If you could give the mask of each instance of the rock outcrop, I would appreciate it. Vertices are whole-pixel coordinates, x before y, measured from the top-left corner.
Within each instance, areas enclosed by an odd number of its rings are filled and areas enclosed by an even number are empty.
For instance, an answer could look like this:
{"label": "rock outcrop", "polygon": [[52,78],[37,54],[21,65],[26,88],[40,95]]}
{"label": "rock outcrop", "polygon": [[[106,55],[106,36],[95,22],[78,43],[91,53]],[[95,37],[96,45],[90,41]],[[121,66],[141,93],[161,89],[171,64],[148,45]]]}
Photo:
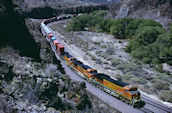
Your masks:
{"label": "rock outcrop", "polygon": [[156,1],[139,0],[126,0],[117,4],[111,5],[111,12],[116,19],[128,17],[131,18],[140,18],[151,19],[156,21],[163,25],[163,26],[165,29],[169,29],[170,26],[169,26],[172,21],[171,19],[172,13],[172,9],[170,3],[167,1],[163,2],[159,2],[155,0]]}
{"label": "rock outcrop", "polygon": [[[1,79],[1,87],[0,87],[2,95],[0,95],[0,97],[4,95],[4,99],[8,99],[8,100],[7,104],[9,101],[13,101],[11,106],[15,109],[21,111],[27,111],[27,112],[31,111],[42,112],[47,111],[48,108],[51,107],[58,110],[68,110],[72,109],[77,108],[81,110],[84,109],[88,105],[90,105],[90,101],[88,100],[87,93],[85,89],[86,88],[84,83],[76,82],[71,81],[69,77],[63,74],[59,71],[56,69],[58,69],[58,65],[54,64],[43,64],[36,62],[33,61],[33,59],[26,57],[20,57],[12,48],[8,47],[9,48],[3,49],[2,48],[1,53],[0,55],[5,63],[8,65],[6,65],[2,63],[3,70],[0,70],[1,74],[2,72]],[[11,71],[12,71],[13,77],[10,76],[12,75],[7,74],[9,70],[8,71],[8,66],[12,66],[13,67]],[[6,78],[11,78],[10,80],[6,81],[5,77]],[[3,104],[4,100],[0,103]],[[17,56],[13,59],[11,59],[15,56]],[[8,60],[10,56],[11,60]],[[6,74],[5,76],[2,74]],[[3,108],[6,106],[2,106]],[[81,108],[79,106],[83,106]],[[9,105],[8,103],[7,106]]]}

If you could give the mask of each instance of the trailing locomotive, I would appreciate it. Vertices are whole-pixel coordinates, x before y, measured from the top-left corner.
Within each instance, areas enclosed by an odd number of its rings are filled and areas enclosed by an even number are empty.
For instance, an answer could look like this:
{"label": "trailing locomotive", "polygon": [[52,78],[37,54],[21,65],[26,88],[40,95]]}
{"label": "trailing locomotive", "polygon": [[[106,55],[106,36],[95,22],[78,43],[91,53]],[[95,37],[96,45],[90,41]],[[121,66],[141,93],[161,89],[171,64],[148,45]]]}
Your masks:
{"label": "trailing locomotive", "polygon": [[118,80],[113,79],[109,76],[102,73],[98,73],[97,70],[89,66],[85,65],[67,52],[65,50],[64,46],[61,44],[59,42],[53,35],[52,33],[46,25],[47,24],[56,21],[60,20],[67,19],[77,16],[78,15],[66,15],[68,16],[63,16],[55,17],[45,20],[41,22],[41,27],[43,31],[46,34],[44,34],[53,46],[55,50],[56,50],[60,57],[64,59],[67,65],[73,70],[78,73],[79,77],[80,76],[97,87],[115,97],[131,105],[131,106],[139,108],[144,106],[146,104],[141,100],[140,96],[141,97],[140,93],[137,88],[133,86]]}

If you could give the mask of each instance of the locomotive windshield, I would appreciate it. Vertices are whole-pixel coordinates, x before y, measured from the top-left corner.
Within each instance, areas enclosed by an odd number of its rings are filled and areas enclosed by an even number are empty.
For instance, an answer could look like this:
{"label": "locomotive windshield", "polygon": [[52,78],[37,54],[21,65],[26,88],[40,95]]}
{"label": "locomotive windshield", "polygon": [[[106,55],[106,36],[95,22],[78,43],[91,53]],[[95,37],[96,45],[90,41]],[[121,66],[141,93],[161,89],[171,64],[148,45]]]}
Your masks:
{"label": "locomotive windshield", "polygon": [[132,94],[135,94],[140,92],[136,89],[138,88],[132,88],[128,91]]}
{"label": "locomotive windshield", "polygon": [[135,94],[140,92],[137,90],[133,91],[128,91],[132,94]]}
{"label": "locomotive windshield", "polygon": [[95,70],[91,71],[90,70],[90,74],[96,74],[98,72]]}

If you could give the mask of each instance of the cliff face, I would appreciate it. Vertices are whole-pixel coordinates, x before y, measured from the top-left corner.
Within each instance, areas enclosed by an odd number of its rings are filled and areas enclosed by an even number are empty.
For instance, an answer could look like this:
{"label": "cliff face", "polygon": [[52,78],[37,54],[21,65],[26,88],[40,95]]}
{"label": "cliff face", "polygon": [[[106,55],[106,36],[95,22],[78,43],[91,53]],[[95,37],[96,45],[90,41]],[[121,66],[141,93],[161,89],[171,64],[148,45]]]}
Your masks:
{"label": "cliff face", "polygon": [[1,35],[0,42],[0,48],[5,46],[7,45],[11,46],[19,51],[21,56],[28,56],[34,58],[38,61],[40,61],[39,54],[39,49],[35,42],[34,41],[31,37],[27,28],[25,24],[24,25],[25,18],[22,14],[21,16],[17,11],[16,13],[15,7],[11,1],[6,0],[2,0],[1,2],[0,0],[0,26],[1,24],[0,31]]}
{"label": "cliff face", "polygon": [[128,17],[135,18],[139,18],[152,19],[162,24],[165,29],[169,29],[169,26],[172,21],[171,19],[172,13],[172,9],[170,0],[123,0],[123,1],[117,4],[112,4],[110,8],[111,12],[116,19],[121,18]]}

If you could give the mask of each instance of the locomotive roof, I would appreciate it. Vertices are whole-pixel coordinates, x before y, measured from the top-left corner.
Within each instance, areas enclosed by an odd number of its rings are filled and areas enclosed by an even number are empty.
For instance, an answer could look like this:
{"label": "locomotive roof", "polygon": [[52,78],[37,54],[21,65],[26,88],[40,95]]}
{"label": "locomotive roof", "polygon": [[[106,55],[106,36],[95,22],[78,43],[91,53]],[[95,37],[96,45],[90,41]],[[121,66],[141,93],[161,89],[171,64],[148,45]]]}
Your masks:
{"label": "locomotive roof", "polygon": [[63,54],[69,58],[74,57],[71,55],[67,52],[66,52]]}
{"label": "locomotive roof", "polygon": [[65,47],[61,44],[56,45],[61,48],[63,48]]}
{"label": "locomotive roof", "polygon": [[127,86],[125,85],[129,85],[128,84],[118,80],[115,80],[111,78],[103,78],[106,79],[108,81],[109,81],[122,87]]}
{"label": "locomotive roof", "polygon": [[102,80],[104,78],[109,78],[109,76],[102,73],[99,73],[95,74],[95,77]]}
{"label": "locomotive roof", "polygon": [[55,43],[60,43],[56,40],[52,41]]}
{"label": "locomotive roof", "polygon": [[87,69],[93,69],[91,67],[87,65],[83,65],[82,68]]}
{"label": "locomotive roof", "polygon": [[79,65],[84,64],[82,62],[75,60],[73,63],[77,65]]}
{"label": "locomotive roof", "polygon": [[83,64],[82,62],[78,61],[74,61],[74,64],[78,65],[83,68],[87,70],[88,69],[93,69],[91,67]]}

